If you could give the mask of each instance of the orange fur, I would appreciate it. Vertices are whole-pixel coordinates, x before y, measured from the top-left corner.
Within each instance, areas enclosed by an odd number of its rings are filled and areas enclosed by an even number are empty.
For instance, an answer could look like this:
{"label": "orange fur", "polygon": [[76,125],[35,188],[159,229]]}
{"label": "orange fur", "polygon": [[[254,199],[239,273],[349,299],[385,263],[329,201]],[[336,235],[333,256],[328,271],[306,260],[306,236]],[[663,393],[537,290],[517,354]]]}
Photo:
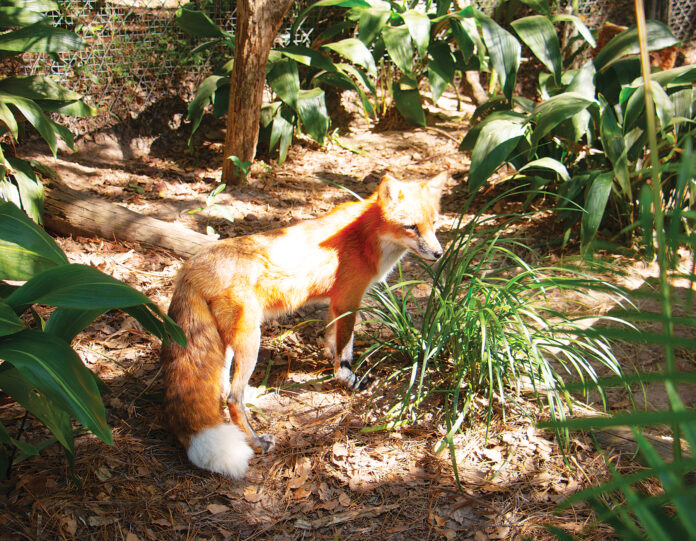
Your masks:
{"label": "orange fur", "polygon": [[[180,271],[169,313],[185,332],[188,340],[187,349],[174,344],[162,351],[166,410],[173,432],[189,450],[189,458],[199,466],[237,477],[246,469],[247,452],[231,469],[216,462],[228,460],[216,433],[209,437],[211,430],[225,422],[225,402],[231,422],[241,429],[256,450],[265,451],[274,445],[271,437],[257,435],[247,420],[244,404],[244,391],[255,366],[260,342],[260,325],[265,320],[317,300],[329,300],[329,323],[327,337],[337,378],[351,388],[357,389],[360,382],[350,369],[355,312],[369,286],[384,277],[407,249],[430,261],[436,259],[443,253],[434,233],[434,221],[438,212],[440,192],[446,176],[442,174],[427,182],[402,182],[386,176],[374,194],[366,200],[342,204],[325,216],[273,231],[219,241],[190,259]],[[231,367],[231,379],[228,383],[226,370]],[[225,358],[230,352],[233,356],[230,364]]]}

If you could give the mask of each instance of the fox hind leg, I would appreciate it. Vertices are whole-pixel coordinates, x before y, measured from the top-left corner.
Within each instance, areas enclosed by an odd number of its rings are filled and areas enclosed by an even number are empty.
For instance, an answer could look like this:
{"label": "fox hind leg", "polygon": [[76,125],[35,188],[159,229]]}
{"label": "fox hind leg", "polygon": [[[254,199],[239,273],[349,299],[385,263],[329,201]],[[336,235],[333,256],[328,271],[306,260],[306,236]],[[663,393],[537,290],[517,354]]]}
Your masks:
{"label": "fox hind leg", "polygon": [[[239,308],[233,315],[227,310],[215,315],[217,320],[230,362],[231,378],[227,387],[229,391],[226,398],[231,421],[242,429],[249,439],[250,445],[258,452],[266,453],[274,447],[275,441],[271,435],[259,435],[252,427],[248,419],[244,398],[246,388],[256,365],[260,343],[260,317],[255,317],[254,312],[246,308]],[[223,378],[228,376],[223,372]]]}

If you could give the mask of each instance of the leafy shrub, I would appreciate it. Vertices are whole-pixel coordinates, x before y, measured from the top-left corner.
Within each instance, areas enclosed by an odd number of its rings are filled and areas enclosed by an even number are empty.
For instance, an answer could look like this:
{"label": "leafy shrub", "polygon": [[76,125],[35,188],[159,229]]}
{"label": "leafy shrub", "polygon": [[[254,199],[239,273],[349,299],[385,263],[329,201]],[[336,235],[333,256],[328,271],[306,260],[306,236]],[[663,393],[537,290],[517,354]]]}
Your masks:
{"label": "leafy shrub", "polygon": [[[640,193],[647,180],[646,167],[648,155],[644,94],[637,55],[639,49],[636,28],[628,29],[614,37],[593,59],[585,62],[579,68],[569,67],[578,57],[568,48],[562,48],[555,28],[546,17],[532,16],[511,22],[513,29],[546,69],[539,76],[540,101],[536,104],[522,97],[513,96],[511,88],[478,108],[470,131],[463,140],[460,149],[473,152],[468,187],[477,191],[504,162],[513,165],[517,171],[509,180],[529,184],[559,194],[559,206],[567,207],[566,200],[577,202],[582,211],[566,209],[561,211],[567,239],[574,224],[581,221],[581,239],[584,251],[590,250],[601,224],[615,231],[632,230],[638,211]],[[660,137],[664,143],[657,149],[661,160],[676,164],[685,141],[693,137],[696,66],[684,66],[654,73],[652,87],[656,100]],[[674,45],[678,42],[665,25],[654,20],[647,23],[648,46],[651,51]],[[676,177],[674,170],[663,179],[664,200],[674,200],[674,184]],[[512,51],[503,51],[504,65],[514,66],[517,58]],[[505,81],[516,74],[511,68]],[[693,200],[694,194],[690,192],[687,200]]]}
{"label": "leafy shrub", "polygon": [[[36,75],[34,76],[14,77],[4,76],[0,78],[0,199],[11,201],[24,210],[35,222],[40,222],[43,210],[43,188],[30,162],[16,158],[14,154],[14,147],[22,132],[24,122],[30,123],[46,142],[54,155],[57,151],[58,140],[62,139],[69,147],[73,147],[73,135],[68,129],[52,120],[45,112],[74,116],[92,116],[97,112],[84,102],[79,95],[61,86],[48,77]],[[4,0],[0,5],[0,55],[7,57],[18,57],[24,52],[56,53],[84,48],[85,44],[77,35],[67,30],[51,25],[45,13],[59,10],[58,4],[52,0],[39,0],[30,2],[22,0]]]}
{"label": "leafy shrub", "polygon": [[[46,444],[56,440],[62,445],[70,462],[74,454],[72,417],[105,442],[110,443],[114,440],[105,418],[105,413],[99,390],[100,382],[82,363],[70,344],[73,338],[99,315],[111,309],[119,308],[137,319],[145,329],[167,342],[170,338],[185,346],[184,335],[174,322],[139,292],[89,266],[69,264],[63,252],[43,230],[26,217],[13,203],[0,203],[0,360],[0,389],[43,423],[56,438],[40,444],[31,444],[12,437],[6,427],[0,422],[0,479],[9,473],[14,446],[22,452],[13,462],[38,453]],[[45,322],[31,307],[36,304],[56,306]],[[28,311],[33,314],[39,325],[31,327],[19,316]],[[22,286],[11,285],[6,281],[26,281]]]}

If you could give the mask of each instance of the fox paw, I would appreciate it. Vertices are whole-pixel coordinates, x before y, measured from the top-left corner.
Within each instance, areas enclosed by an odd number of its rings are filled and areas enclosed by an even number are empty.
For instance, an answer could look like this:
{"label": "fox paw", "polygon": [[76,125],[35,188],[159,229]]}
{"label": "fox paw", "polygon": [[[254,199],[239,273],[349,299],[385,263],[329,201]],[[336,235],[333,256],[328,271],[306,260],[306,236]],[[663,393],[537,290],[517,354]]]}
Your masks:
{"label": "fox paw", "polygon": [[264,454],[271,451],[275,446],[275,440],[274,436],[267,434],[261,434],[256,438],[252,444],[252,446],[256,452]]}
{"label": "fox paw", "polygon": [[355,392],[360,392],[368,390],[371,385],[375,381],[373,377],[367,376],[362,379],[358,378],[356,374],[346,367],[341,367],[336,374],[336,378],[348,389]]}

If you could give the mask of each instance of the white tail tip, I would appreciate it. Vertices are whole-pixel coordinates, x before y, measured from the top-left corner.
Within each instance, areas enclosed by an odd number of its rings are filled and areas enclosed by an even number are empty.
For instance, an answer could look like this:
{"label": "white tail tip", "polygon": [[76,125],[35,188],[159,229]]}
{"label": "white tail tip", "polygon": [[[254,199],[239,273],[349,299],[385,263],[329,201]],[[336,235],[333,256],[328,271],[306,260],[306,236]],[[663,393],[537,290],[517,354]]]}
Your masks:
{"label": "white tail tip", "polygon": [[191,439],[187,450],[187,454],[190,461],[199,468],[229,476],[233,478],[240,478],[246,473],[249,460],[254,452],[246,440],[245,434],[235,424],[221,424],[205,429],[195,434]]}

